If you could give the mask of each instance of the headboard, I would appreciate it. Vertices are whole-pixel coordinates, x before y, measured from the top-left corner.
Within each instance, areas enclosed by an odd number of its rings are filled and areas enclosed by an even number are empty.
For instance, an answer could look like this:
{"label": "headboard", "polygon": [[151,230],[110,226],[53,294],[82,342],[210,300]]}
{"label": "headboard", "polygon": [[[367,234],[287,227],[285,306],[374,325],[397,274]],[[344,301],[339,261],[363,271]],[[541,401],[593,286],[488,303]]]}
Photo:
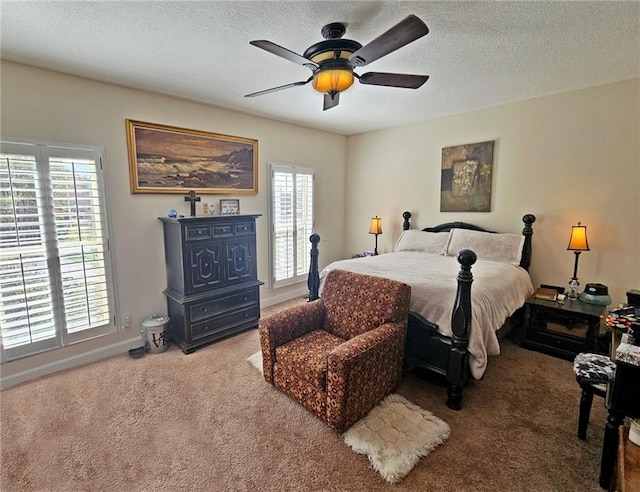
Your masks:
{"label": "headboard", "polygon": [[[532,214],[525,214],[522,219],[524,226],[522,234],[525,238],[521,257],[520,266],[528,270],[531,264],[532,246],[532,239],[533,231],[532,224],[536,221],[536,217]],[[454,228],[472,230],[491,233],[496,233],[496,231],[492,231],[476,225],[458,221],[445,223],[431,227],[421,229],[427,232],[447,232]],[[408,210],[402,214],[404,220],[403,223],[403,230],[409,230],[411,225],[410,222],[411,214]]]}

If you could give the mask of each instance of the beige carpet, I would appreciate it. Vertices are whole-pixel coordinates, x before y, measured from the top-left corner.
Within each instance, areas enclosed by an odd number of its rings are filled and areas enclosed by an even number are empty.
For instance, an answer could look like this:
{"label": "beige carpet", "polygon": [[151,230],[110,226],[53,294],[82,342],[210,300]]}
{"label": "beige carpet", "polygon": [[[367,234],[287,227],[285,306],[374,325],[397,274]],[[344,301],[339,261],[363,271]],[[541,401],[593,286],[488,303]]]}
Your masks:
{"label": "beige carpet", "polygon": [[5,390],[0,393],[0,488],[1,492],[135,491],[415,491],[600,492],[598,481],[600,455],[606,415],[602,399],[595,398],[586,442],[576,438],[580,391],[569,362],[502,342],[502,355],[491,358],[483,381],[471,381],[465,392],[462,411],[456,412],[445,407],[446,388],[412,374],[404,377],[396,393],[445,420],[451,428],[451,437],[426,459],[421,459],[401,483],[392,486],[371,470],[367,457],[353,453],[336,433],[291,399],[266,385],[246,359],[260,348],[256,329],[185,354],[172,345],[167,352],[131,359],[125,354]]}
{"label": "beige carpet", "polygon": [[[343,441],[356,453],[366,455],[373,469],[377,472],[389,483],[398,483],[411,471],[421,458],[426,456],[450,436],[450,428],[446,423],[429,412],[410,402],[400,395],[391,394],[343,434]],[[263,374],[262,355],[260,350],[247,359],[259,372]]]}

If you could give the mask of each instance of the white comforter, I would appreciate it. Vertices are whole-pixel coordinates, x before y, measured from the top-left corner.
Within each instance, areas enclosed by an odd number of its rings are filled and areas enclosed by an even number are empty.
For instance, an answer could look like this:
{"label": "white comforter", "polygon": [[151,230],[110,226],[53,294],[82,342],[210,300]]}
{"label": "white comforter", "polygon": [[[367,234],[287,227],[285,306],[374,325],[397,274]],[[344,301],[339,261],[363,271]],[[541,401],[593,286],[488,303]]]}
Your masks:
{"label": "white comforter", "polygon": [[[341,269],[394,279],[412,285],[410,309],[438,326],[439,332],[446,336],[451,336],[451,316],[457,288],[457,275],[461,267],[455,257],[418,252],[408,252],[404,251],[369,257],[337,261],[330,264],[321,273],[321,279],[332,269]],[[489,355],[496,355],[500,353],[500,348],[496,333],[510,315],[523,305],[526,299],[534,290],[528,272],[520,267],[510,264],[479,259],[472,267],[473,281],[471,289],[472,309],[472,318],[468,349],[470,353],[470,368],[472,376],[476,379],[480,379],[486,369]]]}

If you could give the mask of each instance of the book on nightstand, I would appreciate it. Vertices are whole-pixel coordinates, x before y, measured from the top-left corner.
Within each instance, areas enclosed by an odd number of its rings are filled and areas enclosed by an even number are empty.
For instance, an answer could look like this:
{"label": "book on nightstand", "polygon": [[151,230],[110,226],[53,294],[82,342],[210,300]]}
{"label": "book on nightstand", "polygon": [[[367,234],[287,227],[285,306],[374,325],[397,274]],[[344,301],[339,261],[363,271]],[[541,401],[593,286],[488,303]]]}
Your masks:
{"label": "book on nightstand", "polygon": [[539,287],[534,293],[534,297],[537,299],[551,301],[557,301],[558,290],[551,288]]}

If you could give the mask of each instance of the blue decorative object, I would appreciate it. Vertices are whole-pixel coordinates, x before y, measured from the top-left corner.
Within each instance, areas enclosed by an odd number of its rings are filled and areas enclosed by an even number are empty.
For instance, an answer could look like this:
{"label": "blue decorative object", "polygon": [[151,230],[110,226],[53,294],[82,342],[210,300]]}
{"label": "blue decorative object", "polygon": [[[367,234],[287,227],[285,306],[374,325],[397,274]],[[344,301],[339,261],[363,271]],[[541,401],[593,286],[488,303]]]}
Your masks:
{"label": "blue decorative object", "polygon": [[176,218],[177,216],[177,211],[174,209],[169,209],[167,215],[171,218]]}

